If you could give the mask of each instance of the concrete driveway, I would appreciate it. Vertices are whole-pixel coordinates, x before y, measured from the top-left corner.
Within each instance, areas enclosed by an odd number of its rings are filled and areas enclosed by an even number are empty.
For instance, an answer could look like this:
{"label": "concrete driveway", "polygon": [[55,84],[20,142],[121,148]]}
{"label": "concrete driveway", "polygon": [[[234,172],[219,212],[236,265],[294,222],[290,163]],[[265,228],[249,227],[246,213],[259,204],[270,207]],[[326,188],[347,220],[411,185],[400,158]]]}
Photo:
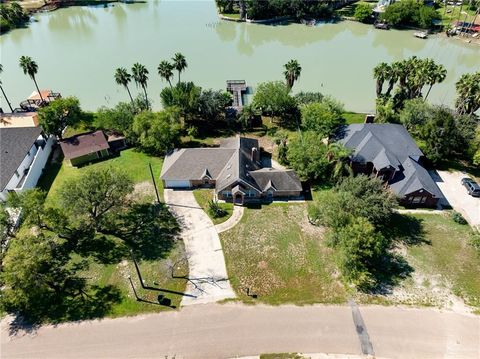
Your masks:
{"label": "concrete driveway", "polygon": [[235,294],[232,289],[228,279],[222,247],[218,234],[213,223],[196,201],[192,191],[184,190],[176,190],[166,189],[164,192],[165,201],[170,210],[177,219],[182,229],[181,234],[185,244],[189,267],[189,281],[187,285],[187,293],[196,297],[183,297],[181,304],[182,306],[200,303],[210,303],[229,298],[234,298]]}
{"label": "concrete driveway", "polygon": [[433,177],[442,192],[451,206],[457,211],[461,213],[470,224],[470,225],[480,227],[480,198],[476,198],[469,195],[465,187],[461,183],[461,179],[468,176],[468,175],[459,171],[437,171],[438,175]]}

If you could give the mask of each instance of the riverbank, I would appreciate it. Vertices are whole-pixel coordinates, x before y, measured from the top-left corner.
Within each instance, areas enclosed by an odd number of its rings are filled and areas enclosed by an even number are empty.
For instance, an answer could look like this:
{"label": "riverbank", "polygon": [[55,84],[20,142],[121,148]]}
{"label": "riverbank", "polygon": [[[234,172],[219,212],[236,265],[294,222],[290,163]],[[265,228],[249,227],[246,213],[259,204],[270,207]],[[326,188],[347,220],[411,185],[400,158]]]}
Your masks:
{"label": "riverbank", "polygon": [[52,11],[62,7],[73,6],[80,6],[103,5],[107,5],[110,3],[114,3],[122,1],[120,0],[24,0],[20,1],[20,5],[27,11],[32,15],[37,12]]}

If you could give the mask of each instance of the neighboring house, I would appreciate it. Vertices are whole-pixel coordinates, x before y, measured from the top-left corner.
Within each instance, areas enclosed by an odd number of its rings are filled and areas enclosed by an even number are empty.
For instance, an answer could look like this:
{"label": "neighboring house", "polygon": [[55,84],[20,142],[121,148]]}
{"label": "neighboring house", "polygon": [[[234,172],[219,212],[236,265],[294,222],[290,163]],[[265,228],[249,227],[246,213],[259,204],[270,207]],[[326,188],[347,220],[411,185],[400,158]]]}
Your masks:
{"label": "neighboring house", "polygon": [[35,127],[39,126],[38,117],[37,112],[17,112],[15,113],[0,113],[0,128],[7,128],[28,127]]}
{"label": "neighboring house", "polygon": [[[0,125],[0,200],[5,202],[8,192],[19,191],[35,187],[40,177],[49,157],[53,145],[55,141],[53,136],[49,137],[45,135],[40,127],[32,126],[27,127],[23,126],[16,127],[10,122],[8,126]],[[27,117],[26,121],[30,121]],[[20,119],[15,119],[21,122]]]}
{"label": "neighboring house", "polygon": [[256,139],[237,136],[224,140],[218,148],[202,148],[180,149],[174,151],[166,156],[160,177],[163,182],[165,188],[187,188],[206,187],[215,188],[215,193],[218,199],[241,204],[252,202],[269,201],[279,198],[286,199],[300,198],[302,194],[302,184],[293,170],[279,170],[271,168],[262,168],[260,158],[260,147]]}
{"label": "neighboring house", "polygon": [[352,124],[343,129],[339,140],[344,146],[353,150],[350,160],[354,173],[373,174],[388,183],[392,191],[397,194],[402,205],[413,206],[434,207],[443,196],[440,190],[427,171],[422,165],[424,155],[403,125],[393,124]]}
{"label": "neighboring house", "polygon": [[60,145],[66,160],[73,166],[77,166],[100,159],[108,157],[125,148],[126,146],[125,137],[111,136],[107,137],[103,131],[95,131],[97,132],[92,132],[80,134],[61,140]]}

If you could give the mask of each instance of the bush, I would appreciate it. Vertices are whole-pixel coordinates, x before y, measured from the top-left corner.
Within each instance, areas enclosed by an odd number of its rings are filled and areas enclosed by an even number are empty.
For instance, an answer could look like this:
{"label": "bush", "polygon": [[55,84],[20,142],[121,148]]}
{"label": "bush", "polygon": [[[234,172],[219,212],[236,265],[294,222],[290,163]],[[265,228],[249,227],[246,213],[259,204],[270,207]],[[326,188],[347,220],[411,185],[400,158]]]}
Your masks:
{"label": "bush", "polygon": [[458,211],[453,211],[452,214],[452,219],[457,223],[462,225],[466,225],[468,223],[461,213],[457,212]]}
{"label": "bush", "polygon": [[369,4],[360,4],[356,7],[355,11],[354,16],[356,20],[360,22],[365,23],[371,22],[373,14],[373,9],[371,5]]}
{"label": "bush", "polygon": [[208,211],[210,215],[214,218],[218,218],[223,217],[226,215],[227,215],[227,211],[220,207],[220,206],[217,201],[211,200],[208,203]]}

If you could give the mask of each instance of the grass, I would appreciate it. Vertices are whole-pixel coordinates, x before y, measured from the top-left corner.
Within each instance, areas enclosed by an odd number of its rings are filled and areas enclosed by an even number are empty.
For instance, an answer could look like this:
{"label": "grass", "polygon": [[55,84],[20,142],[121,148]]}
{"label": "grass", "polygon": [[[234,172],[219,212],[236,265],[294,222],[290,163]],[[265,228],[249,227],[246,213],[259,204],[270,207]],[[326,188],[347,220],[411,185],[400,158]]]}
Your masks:
{"label": "grass", "polygon": [[362,113],[349,112],[345,112],[343,115],[347,125],[351,124],[360,123],[364,123],[366,114]]}
{"label": "grass", "polygon": [[226,211],[226,215],[221,217],[216,218],[211,215],[208,210],[208,205],[209,201],[213,200],[214,195],[213,190],[209,189],[198,189],[193,191],[194,196],[196,200],[199,205],[208,215],[215,225],[222,223],[229,219],[233,212],[233,203],[219,203],[219,206]]}
{"label": "grass", "polygon": [[225,18],[226,17],[239,20],[240,18],[240,14],[238,13],[224,13],[222,14]]}
{"label": "grass", "polygon": [[[141,288],[140,283],[131,259],[120,261],[119,263],[105,264],[91,256],[86,258],[89,263],[89,268],[82,275],[87,278],[90,284],[101,286],[113,285],[120,290],[120,300],[111,303],[111,307],[106,315],[112,317],[167,310],[175,307],[178,308],[182,297],[181,295],[162,292],[157,290],[149,290]],[[121,152],[119,156],[79,168],[70,166],[65,162],[61,163],[55,162],[51,163],[39,182],[39,186],[48,192],[47,201],[54,206],[58,201],[58,192],[61,187],[68,179],[76,177],[88,168],[100,168],[110,166],[124,169],[136,184],[147,182],[151,183],[151,176],[148,164],[151,163],[154,174],[160,194],[163,193],[162,181],[158,180],[163,161],[161,158],[151,156],[133,149],[128,149]],[[183,243],[178,240],[164,257],[152,260],[144,260],[140,262],[140,269],[146,285],[178,292],[184,292],[187,282],[183,279],[172,279],[168,263],[179,263],[175,269],[175,273],[182,275],[188,275],[188,264],[180,259],[186,258]],[[142,301],[136,300],[127,276],[131,276],[138,294]],[[160,304],[159,295],[165,295],[162,303],[167,305]]]}
{"label": "grass", "polygon": [[151,182],[151,176],[148,164],[151,163],[157,186],[160,194],[163,192],[163,185],[159,178],[160,173],[163,161],[161,158],[150,156],[135,149],[128,149],[120,152],[119,156],[78,168],[70,165],[65,162],[61,163],[54,162],[50,164],[39,182],[39,187],[49,192],[47,200],[57,204],[59,188],[69,179],[77,176],[88,168],[102,168],[110,166],[119,168],[126,171],[135,184],[147,181]]}
{"label": "grass", "polygon": [[241,300],[250,303],[253,299],[247,295],[247,287],[251,294],[256,294],[259,301],[270,304],[293,303],[297,304],[324,303],[342,303],[346,301],[347,294],[342,283],[335,278],[337,272],[332,257],[332,251],[325,247],[321,230],[308,224],[304,204],[270,204],[258,209],[246,208],[242,220],[231,230],[220,234],[226,259],[227,268],[231,282]]}
{"label": "grass", "polygon": [[[447,5],[447,13],[445,10],[444,3],[438,3],[439,7],[437,11],[441,18],[441,24],[445,26],[449,25],[457,21],[461,21],[461,22],[465,21],[465,14],[460,14],[460,6],[455,6]],[[475,11],[470,9],[466,3],[462,8],[462,12],[468,13],[466,21],[471,22],[475,15]]]}
{"label": "grass", "polygon": [[[120,290],[120,301],[113,303],[107,315],[113,317],[132,315],[143,313],[164,311],[170,309],[179,308],[182,296],[177,294],[173,294],[155,290],[142,289],[132,260],[125,260],[117,264],[103,264],[96,262],[90,258],[90,265],[88,270],[81,274],[89,280],[90,284],[105,286],[112,285]],[[172,279],[168,265],[169,262],[173,263],[180,262],[175,269],[176,273],[180,273],[184,275],[188,273],[188,268],[186,262],[180,260],[185,256],[183,242],[179,241],[170,252],[167,259],[141,261],[139,264],[142,277],[146,286],[165,289],[177,292],[184,292],[187,283],[184,279]],[[137,301],[127,276],[131,276],[137,295],[144,301]],[[159,304],[159,295],[162,295],[170,301],[168,306]]]}
{"label": "grass", "polygon": [[470,246],[468,242],[472,234],[470,227],[467,225],[460,225],[454,222],[450,216],[445,216],[430,214],[423,214],[414,216],[422,220],[426,239],[432,244],[425,244],[408,248],[408,254],[412,259],[412,264],[416,270],[432,275],[440,275],[443,282],[450,287],[454,294],[462,298],[466,304],[480,309],[480,253]]}

